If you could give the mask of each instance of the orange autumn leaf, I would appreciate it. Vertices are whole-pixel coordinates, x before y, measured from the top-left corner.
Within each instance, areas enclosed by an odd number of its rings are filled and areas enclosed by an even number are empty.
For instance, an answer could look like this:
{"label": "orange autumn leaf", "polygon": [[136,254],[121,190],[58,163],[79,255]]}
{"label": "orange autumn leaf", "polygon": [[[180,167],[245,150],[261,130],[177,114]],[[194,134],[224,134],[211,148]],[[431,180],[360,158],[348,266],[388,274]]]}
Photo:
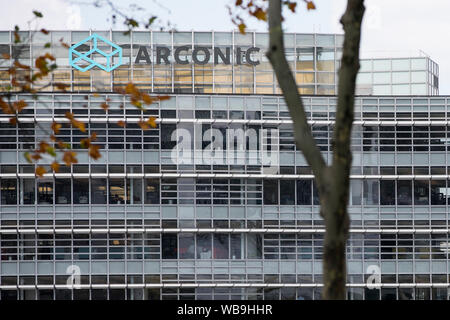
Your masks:
{"label": "orange autumn leaf", "polygon": [[58,134],[60,130],[60,129],[62,126],[61,124],[54,122],[53,122],[51,126],[52,131],[56,134]]}
{"label": "orange autumn leaf", "polygon": [[294,13],[295,13],[295,11],[297,4],[296,2],[291,2],[288,4],[288,8]]}
{"label": "orange autumn leaf", "polygon": [[92,143],[89,147],[89,156],[96,160],[100,158],[101,156],[100,151],[99,153],[100,146],[98,145],[92,145]]}
{"label": "orange autumn leaf", "polygon": [[39,145],[39,149],[38,152],[43,153],[47,152],[46,151],[50,146],[47,142],[43,141],[41,141]]}
{"label": "orange autumn leaf", "polygon": [[85,138],[80,140],[80,144],[81,148],[83,148],[84,149],[89,147],[90,143],[90,142],[89,138]]}
{"label": "orange autumn leaf", "polygon": [[54,172],[58,172],[59,170],[60,165],[59,164],[58,162],[54,161],[53,163],[52,161],[51,167]]}
{"label": "orange autumn leaf", "polygon": [[142,100],[143,100],[145,104],[151,104],[156,100],[147,94],[142,94]]}
{"label": "orange autumn leaf", "polygon": [[160,101],[164,101],[170,99],[170,96],[166,96],[168,95],[164,96],[157,96],[158,100]]}
{"label": "orange autumn leaf", "polygon": [[30,70],[31,69],[30,66],[25,65],[16,60],[15,62],[14,60],[14,66],[20,69]]}
{"label": "orange autumn leaf", "polygon": [[92,141],[95,141],[97,138],[97,133],[95,132],[93,132],[91,136],[87,138],[81,139],[80,144],[81,148],[89,148],[91,145]]}
{"label": "orange autumn leaf", "polygon": [[144,121],[139,121],[137,124],[140,126],[142,130],[147,130],[151,128],[155,128],[157,127],[156,120],[155,122],[156,118],[154,117],[150,117],[148,120]]}
{"label": "orange autumn leaf", "polygon": [[125,92],[128,94],[137,95],[139,94],[139,89],[132,83],[128,83],[125,88]]}
{"label": "orange autumn leaf", "polygon": [[121,127],[125,127],[126,125],[126,123],[124,121],[120,120],[117,122],[117,125]]}
{"label": "orange autumn leaf", "polygon": [[62,41],[60,41],[61,45],[65,48],[69,49],[70,47],[70,45]]}
{"label": "orange autumn leaf", "polygon": [[79,129],[80,131],[85,132],[86,132],[85,124],[82,122],[75,119],[73,113],[69,112],[66,112],[65,115],[66,118],[69,119],[72,125],[73,126]]}
{"label": "orange autumn leaf", "polygon": [[3,113],[7,114],[11,114],[14,113],[10,106],[7,102],[4,101],[2,97],[0,97],[0,108],[2,109]]}
{"label": "orange autumn leaf", "polygon": [[35,174],[39,177],[41,177],[47,172],[46,169],[40,166],[38,166],[35,171]]}
{"label": "orange autumn leaf", "polygon": [[150,117],[147,121],[149,125],[153,128],[156,128],[157,126],[156,122],[156,118],[154,117]]}
{"label": "orange autumn leaf", "polygon": [[239,31],[241,34],[245,34],[246,25],[243,23],[241,23],[238,25]]}
{"label": "orange autumn leaf", "polygon": [[66,90],[70,85],[64,83],[56,82],[52,84],[58,89],[63,91],[67,91]]}
{"label": "orange autumn leaf", "polygon": [[56,59],[54,56],[49,53],[45,53],[44,56],[45,58],[51,60],[51,61],[55,61]]}
{"label": "orange autumn leaf", "polygon": [[109,105],[105,102],[101,104],[100,106],[104,111],[105,109],[105,111],[109,109]]}
{"label": "orange autumn leaf", "polygon": [[35,61],[35,67],[40,70],[40,72],[44,75],[46,75],[47,74],[49,70],[47,64],[47,62],[44,57],[37,57]]}
{"label": "orange autumn leaf", "polygon": [[144,131],[149,129],[150,128],[148,124],[144,121],[139,121],[138,124],[141,129],[144,130]]}
{"label": "orange autumn leaf", "polygon": [[[146,93],[140,91],[138,87],[132,83],[128,83],[125,87],[119,87],[114,89],[114,91],[123,95],[129,95],[130,103],[140,109],[144,109],[143,104],[149,105],[159,100],[160,101],[167,99],[171,97],[165,96],[153,96],[153,97]],[[120,107],[123,108],[123,106]]]}
{"label": "orange autumn leaf", "polygon": [[71,146],[67,143],[60,141],[58,141],[57,144],[58,148],[63,149],[69,149],[70,147]]}
{"label": "orange autumn leaf", "polygon": [[132,98],[131,100],[131,104],[141,109],[142,108],[142,104],[139,100]]}
{"label": "orange autumn leaf", "polygon": [[40,73],[39,77],[45,76],[50,72],[50,68],[49,70],[47,59],[51,61],[55,61],[55,57],[49,53],[45,53],[45,54],[36,58],[35,63],[36,68],[39,69]]}
{"label": "orange autumn leaf", "polygon": [[37,153],[34,154],[30,157],[34,160],[38,160],[41,159],[41,155]]}
{"label": "orange autumn leaf", "polygon": [[18,100],[20,101],[13,102],[13,109],[17,111],[17,112],[21,112],[27,105],[27,103],[23,100]]}
{"label": "orange autumn leaf", "polygon": [[307,1],[307,10],[312,10],[316,9],[315,4],[314,5],[313,1]]}
{"label": "orange autumn leaf", "polygon": [[253,13],[253,17],[254,16],[259,20],[261,20],[266,21],[267,19],[267,15],[265,11],[261,8],[257,8]]}
{"label": "orange autumn leaf", "polygon": [[69,165],[74,164],[78,163],[78,162],[75,156],[76,156],[76,153],[71,151],[66,151],[63,156],[63,160],[66,165],[67,166],[71,166]]}
{"label": "orange autumn leaf", "polygon": [[[17,69],[15,67],[11,67],[7,69],[8,74],[13,75],[15,75],[17,73]],[[13,80],[15,80],[14,77]]]}

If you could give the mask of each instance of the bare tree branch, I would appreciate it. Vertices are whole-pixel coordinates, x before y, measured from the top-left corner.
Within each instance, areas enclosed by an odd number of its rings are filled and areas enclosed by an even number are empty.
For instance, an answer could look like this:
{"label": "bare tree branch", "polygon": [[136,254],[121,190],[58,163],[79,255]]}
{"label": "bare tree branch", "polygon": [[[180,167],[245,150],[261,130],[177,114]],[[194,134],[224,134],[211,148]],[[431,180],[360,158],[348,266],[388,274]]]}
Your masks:
{"label": "bare tree branch", "polygon": [[293,122],[294,136],[296,143],[298,149],[302,151],[305,158],[312,169],[318,184],[319,190],[325,187],[323,175],[326,164],[312,135],[311,129],[307,121],[303,103],[297,88],[297,85],[285,56],[284,51],[281,8],[282,0],[269,0],[269,30],[270,40],[269,49],[266,54],[275,72],[280,87],[282,91]]}

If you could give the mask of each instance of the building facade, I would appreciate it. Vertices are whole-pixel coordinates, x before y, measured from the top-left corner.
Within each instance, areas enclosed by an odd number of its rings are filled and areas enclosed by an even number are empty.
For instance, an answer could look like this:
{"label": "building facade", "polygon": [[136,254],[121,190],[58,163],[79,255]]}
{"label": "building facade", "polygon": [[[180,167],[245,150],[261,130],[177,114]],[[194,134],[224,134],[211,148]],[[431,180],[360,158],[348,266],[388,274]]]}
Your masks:
{"label": "building facade", "polygon": [[361,95],[392,95],[396,96],[405,95],[439,95],[439,65],[428,57],[413,57],[411,58],[406,58],[362,59],[360,63],[361,67],[357,79],[357,85],[356,94]]}
{"label": "building facade", "polygon": [[[76,31],[34,36],[27,50],[20,51],[20,61],[29,64],[49,41],[59,67],[51,80],[70,84],[70,92],[58,92],[57,88],[39,93],[37,99],[30,94],[12,94],[11,100],[25,100],[28,105],[19,117],[19,124],[12,126],[7,115],[0,114],[0,299],[320,299],[322,288],[322,252],[324,225],[319,215],[318,197],[311,172],[301,153],[296,150],[289,113],[263,54],[268,34],[249,33],[245,36],[235,33],[183,33],[133,32],[127,37],[121,32],[95,32],[122,47],[122,64],[110,72],[98,70],[80,71],[69,64],[68,48],[56,46],[61,38],[75,46],[92,34]],[[348,271],[348,298],[353,299],[447,299],[449,295],[448,227],[450,195],[448,181],[450,162],[448,153],[450,97],[432,96],[438,91],[428,91],[423,96],[389,96],[377,95],[357,96],[355,103],[355,119],[352,142],[353,160],[349,206],[351,229],[347,249]],[[289,59],[304,99],[307,115],[319,147],[327,160],[331,161],[331,141],[336,101],[336,79],[342,35],[286,35]],[[45,137],[53,121],[61,121],[67,111],[87,123],[88,134],[65,124],[57,136],[77,150],[78,163],[40,178],[34,177],[35,166],[26,161],[24,153],[33,148]],[[375,61],[370,59],[371,69],[365,69],[372,79],[385,78],[384,86],[397,86],[395,71],[410,74],[401,81],[412,90],[421,80],[428,89],[430,75],[438,77],[438,69],[429,58],[407,58],[401,63],[388,58],[390,70],[379,70]],[[130,81],[149,92],[170,94],[170,99],[153,104],[143,111],[132,105],[127,97],[112,91]],[[80,141],[95,130],[102,157],[93,161],[81,147]],[[2,52],[15,53],[10,31],[0,34]],[[155,115],[159,126],[143,131],[137,124],[138,120]],[[1,86],[9,84],[3,66]],[[37,165],[49,166],[49,159],[41,159]],[[105,111],[99,105],[108,100],[109,110]]]}
{"label": "building facade", "polygon": [[[132,32],[127,35],[120,31],[54,31],[46,34],[23,31],[18,32],[24,43],[14,44],[14,33],[9,31],[0,32],[0,54],[7,54],[18,58],[21,63],[32,65],[35,58],[49,51],[56,59],[58,69],[53,72],[51,79],[43,79],[43,84],[48,84],[49,80],[67,85],[72,92],[111,91],[131,81],[140,88],[153,92],[247,94],[281,94],[269,62],[265,56],[268,43],[268,33],[249,32],[244,35],[237,32]],[[337,73],[342,52],[343,35],[327,34],[298,34],[286,33],[285,38],[286,55],[295,76],[301,94],[332,95],[336,93],[337,83]],[[357,82],[359,95],[437,95],[439,71],[437,64],[428,57],[405,57],[407,58],[362,59],[360,72]],[[122,48],[122,65],[110,72],[105,72],[96,68],[84,72],[70,66],[68,51],[61,43],[73,45],[84,40],[94,33],[113,42]],[[10,76],[5,69],[11,61],[0,55],[0,64],[3,68],[0,72],[0,87],[6,88],[10,82]],[[193,56],[195,48],[208,48],[209,57],[206,63],[194,63]],[[215,57],[218,50],[225,55],[229,49],[229,63],[223,63],[222,56]],[[248,64],[246,53],[249,48],[258,48],[248,56],[258,64]],[[205,51],[199,50],[196,55],[201,62],[205,61]],[[165,50],[158,51],[158,47],[170,51],[165,61]],[[60,91],[56,86],[47,86],[49,90]],[[178,58],[174,58],[177,48],[186,47],[178,52]],[[236,54],[239,49],[243,53],[241,58]],[[52,44],[49,48],[46,44]]]}

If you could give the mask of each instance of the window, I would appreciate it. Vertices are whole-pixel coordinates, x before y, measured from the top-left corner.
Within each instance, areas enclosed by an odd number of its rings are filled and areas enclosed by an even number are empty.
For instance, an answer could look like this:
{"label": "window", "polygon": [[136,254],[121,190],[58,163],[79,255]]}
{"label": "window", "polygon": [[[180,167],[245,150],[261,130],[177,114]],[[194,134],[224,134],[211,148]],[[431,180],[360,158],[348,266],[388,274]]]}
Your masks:
{"label": "window", "polygon": [[73,181],[73,198],[74,204],[88,204],[89,202],[89,181],[88,179],[84,179],[74,178]]}
{"label": "window", "polygon": [[197,234],[197,259],[211,259],[212,257],[212,235],[210,234]]}
{"label": "window", "polygon": [[177,259],[177,235],[175,234],[163,234],[162,237],[162,244],[161,248],[162,254],[162,259]]}
{"label": "window", "polygon": [[427,93],[427,85],[425,84],[412,84],[411,89],[411,94],[416,95],[426,95]]}
{"label": "window", "polygon": [[331,47],[335,46],[335,42],[334,35],[321,35],[317,34],[316,37],[316,42],[317,46],[324,46]]}
{"label": "window", "polygon": [[362,189],[362,181],[360,180],[352,180],[350,181],[351,187],[351,205],[361,205]]}
{"label": "window", "polygon": [[376,71],[389,71],[391,68],[391,61],[389,60],[383,60],[379,59],[381,60],[373,60],[373,70]]}
{"label": "window", "polygon": [[295,203],[295,181],[293,180],[281,180],[280,183],[280,200],[281,198],[280,204],[283,205],[294,205]]}
{"label": "window", "polygon": [[33,179],[22,179],[21,182],[21,187],[23,191],[23,194],[21,194],[21,204],[35,204],[35,180]]}
{"label": "window", "polygon": [[231,234],[230,237],[230,254],[231,252],[230,258],[233,259],[242,259],[243,257],[243,244],[244,246],[243,236],[240,234]]}
{"label": "window", "polygon": [[380,72],[382,73],[374,73],[373,76],[373,83],[376,84],[386,84],[391,82],[391,78],[390,73],[384,73]]}
{"label": "window", "polygon": [[383,205],[395,205],[395,181],[393,180],[381,180],[380,183],[380,204]]}
{"label": "window", "polygon": [[41,204],[53,204],[53,181],[38,181],[38,203]]}
{"label": "window", "polygon": [[316,183],[313,180],[313,205],[319,205],[320,203],[319,194]]}
{"label": "window", "polygon": [[109,179],[109,203],[112,204],[125,204],[125,200],[124,179],[115,179],[111,178],[113,179]]}
{"label": "window", "polygon": [[211,204],[211,183],[209,179],[197,179],[196,184],[196,203],[199,204]]}
{"label": "window", "polygon": [[448,190],[446,187],[446,181],[444,180],[432,180],[431,183],[431,205],[444,205],[446,204],[446,200],[448,197]]}
{"label": "window", "polygon": [[417,205],[429,205],[429,188],[428,181],[425,181],[418,180],[414,181],[414,204]]}
{"label": "window", "polygon": [[55,199],[56,204],[70,204],[71,202],[71,180],[69,179],[55,179]]}
{"label": "window", "polygon": [[363,183],[363,204],[366,205],[378,205],[379,192],[378,191],[378,181],[376,180],[364,180]]}
{"label": "window", "polygon": [[176,129],[176,125],[172,124],[162,124],[161,127],[161,149],[172,149],[176,146],[176,141],[172,141],[172,134]]}
{"label": "window", "polygon": [[414,70],[425,70],[426,68],[426,58],[416,58],[411,60],[411,68]]}
{"label": "window", "polygon": [[393,83],[409,83],[409,72],[393,72],[392,75],[392,79]]}
{"label": "window", "polygon": [[372,82],[372,74],[370,73],[358,73],[357,79],[357,83],[360,84],[371,84]]}
{"label": "window", "polygon": [[91,182],[91,200],[92,204],[106,204],[107,191],[106,184],[106,179],[100,178],[102,179],[96,178],[98,179],[92,179]]}
{"label": "window", "polygon": [[250,259],[261,259],[262,257],[262,239],[261,235],[257,234],[247,234],[247,258]]}
{"label": "window", "polygon": [[213,247],[213,251],[214,259],[228,259],[229,257],[229,235],[227,234],[214,234],[213,240],[214,239]]}
{"label": "window", "polygon": [[311,180],[297,180],[297,205],[311,205],[312,193],[312,191]]}
{"label": "window", "polygon": [[264,204],[267,205],[275,205],[279,204],[278,197],[278,181],[276,180],[264,180]]}
{"label": "window", "polygon": [[407,84],[402,84],[400,85],[393,85],[392,95],[405,95],[410,93],[410,86]]}
{"label": "window", "polygon": [[[194,179],[190,178],[182,178],[178,179],[178,187],[179,191],[178,195],[180,204],[192,204],[194,203],[195,191],[194,193],[195,187],[195,183]],[[240,195],[238,194],[234,194],[238,196]]]}
{"label": "window", "polygon": [[410,68],[410,61],[407,59],[394,59],[396,60],[392,60],[392,69],[396,71],[409,70]]}
{"label": "window", "polygon": [[17,180],[15,179],[2,179],[1,182],[1,203],[6,205],[11,204],[17,204]]}
{"label": "window", "polygon": [[229,191],[228,180],[226,179],[214,179],[212,184],[213,190],[213,203],[216,204],[228,204]]}
{"label": "window", "polygon": [[159,204],[160,202],[160,196],[159,179],[146,179],[145,194],[145,203],[148,204]]}
{"label": "window", "polygon": [[194,259],[195,257],[195,239],[193,234],[186,233],[182,233],[180,234],[179,235],[179,258],[182,259]]}
{"label": "window", "polygon": [[320,71],[333,71],[335,70],[334,49],[325,49],[318,47],[317,50],[317,70]]}
{"label": "window", "polygon": [[361,60],[360,63],[361,67],[360,68],[360,72],[371,71],[372,71],[372,60]]}
{"label": "window", "polygon": [[132,204],[141,204],[142,202],[142,179],[138,178],[135,178],[131,179],[127,179],[127,203]]}
{"label": "window", "polygon": [[297,66],[296,70],[309,71],[314,71],[314,55],[313,48],[297,48],[297,61],[296,66]]}
{"label": "window", "polygon": [[314,35],[310,34],[296,34],[296,45],[299,46],[313,46],[314,44]]}
{"label": "window", "polygon": [[398,205],[411,205],[412,203],[412,181],[407,181],[399,180],[397,183],[397,197]]}

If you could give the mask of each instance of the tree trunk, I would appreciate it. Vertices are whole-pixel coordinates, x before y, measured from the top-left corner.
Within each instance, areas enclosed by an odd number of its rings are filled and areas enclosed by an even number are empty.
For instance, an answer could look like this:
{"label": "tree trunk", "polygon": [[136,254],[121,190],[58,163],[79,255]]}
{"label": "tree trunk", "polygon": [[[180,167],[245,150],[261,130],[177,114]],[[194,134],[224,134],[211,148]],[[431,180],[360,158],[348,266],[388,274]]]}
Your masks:
{"label": "tree trunk", "polygon": [[331,174],[326,176],[331,177],[329,193],[324,195],[325,203],[321,203],[324,208],[324,215],[326,230],[324,242],[323,272],[324,276],[324,285],[323,298],[332,300],[341,299],[346,299],[346,243],[348,235],[350,220],[347,210],[349,196],[350,178],[352,160],[351,145],[351,134],[354,116],[354,100],[356,77],[360,67],[359,62],[359,51],[361,32],[361,25],[364,12],[364,0],[348,0],[347,8],[341,19],[345,34],[339,77],[338,92],[335,124],[332,143],[333,151],[333,162],[331,168]]}
{"label": "tree trunk", "polygon": [[361,26],[364,10],[363,0],[348,0],[347,8],[341,19],[345,32],[343,51],[339,73],[339,80],[336,113],[332,144],[333,152],[333,163],[328,167],[312,135],[294,77],[285,56],[284,49],[282,23],[282,0],[269,0],[269,32],[270,40],[269,49],[266,54],[273,68],[293,121],[294,133],[297,149],[302,151],[305,158],[312,169],[319,193],[321,209],[321,214],[325,222],[326,231],[324,241],[323,267],[324,283],[323,298],[333,300],[346,299],[346,243],[348,236],[350,220],[347,211],[347,205],[349,197],[350,173],[352,160],[351,149],[351,133],[354,115],[354,98],[356,77],[359,70],[359,53]]}
{"label": "tree trunk", "polygon": [[326,232],[325,232],[323,248],[323,274],[324,288],[322,294],[323,299],[330,300],[341,300],[346,299],[346,242],[348,237],[349,221],[346,202],[341,201],[335,206],[331,207],[323,206],[323,216],[327,217],[325,221]]}

